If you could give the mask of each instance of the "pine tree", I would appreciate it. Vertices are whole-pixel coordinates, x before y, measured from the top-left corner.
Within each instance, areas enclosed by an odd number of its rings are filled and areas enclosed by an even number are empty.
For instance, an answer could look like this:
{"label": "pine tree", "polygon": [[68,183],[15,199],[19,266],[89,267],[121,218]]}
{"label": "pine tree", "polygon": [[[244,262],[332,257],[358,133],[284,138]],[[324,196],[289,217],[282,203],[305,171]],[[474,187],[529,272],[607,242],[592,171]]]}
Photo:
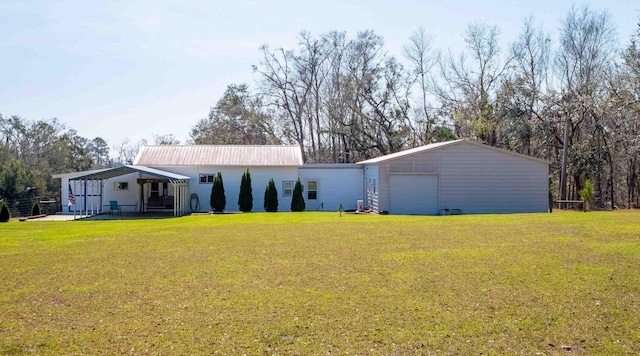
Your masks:
{"label": "pine tree", "polygon": [[243,172],[241,178],[239,194],[237,203],[239,208],[239,210],[244,212],[245,188],[246,182],[246,172]]}
{"label": "pine tree", "polygon": [[8,207],[5,201],[1,200],[0,201],[0,222],[8,222],[9,220],[11,215]]}
{"label": "pine tree", "polygon": [[298,212],[304,211],[305,209],[305,202],[303,196],[303,187],[299,179],[296,182],[293,193],[293,195],[291,203],[291,211]]}
{"label": "pine tree", "polygon": [[270,212],[277,212],[278,206],[278,194],[273,179],[270,180],[265,190],[264,201],[264,207],[265,211]]}
{"label": "pine tree", "polygon": [[220,212],[224,211],[226,204],[226,200],[222,176],[220,172],[218,172],[214,180],[210,200],[210,204],[212,208],[215,212]]}
{"label": "pine tree", "polygon": [[253,205],[253,199],[251,183],[251,177],[248,169],[243,173],[240,186],[240,191],[238,201],[239,210],[245,212],[251,212]]}

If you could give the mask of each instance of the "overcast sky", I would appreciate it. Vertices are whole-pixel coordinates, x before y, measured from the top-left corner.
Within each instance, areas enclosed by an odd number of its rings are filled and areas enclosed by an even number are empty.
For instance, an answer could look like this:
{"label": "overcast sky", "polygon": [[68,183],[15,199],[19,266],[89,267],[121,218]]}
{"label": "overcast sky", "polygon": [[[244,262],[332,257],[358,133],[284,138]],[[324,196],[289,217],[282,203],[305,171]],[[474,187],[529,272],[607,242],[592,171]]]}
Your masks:
{"label": "overcast sky", "polygon": [[[517,1],[513,0],[493,1],[362,0],[288,1],[191,1],[187,0],[119,1],[78,1],[0,0],[0,113],[5,116],[17,115],[29,120],[56,118],[88,139],[101,136],[113,147],[127,138],[134,142],[144,138],[151,139],[153,134],[173,134],[184,144],[190,130],[198,120],[205,117],[230,83],[254,83],[257,78],[252,72],[251,65],[260,63],[259,46],[266,44],[273,48],[294,48],[299,32],[306,30],[317,35],[333,30],[346,31],[351,38],[359,31],[371,29],[385,38],[385,48],[401,60],[400,49],[412,33],[421,26],[435,36],[435,47],[444,50],[461,51],[464,47],[462,35],[467,25],[475,21],[499,26],[503,49],[517,36],[524,18],[532,14],[549,32],[556,43],[559,23],[574,3],[561,0]],[[616,25],[620,44],[626,45],[640,18],[640,3],[636,0],[588,0],[591,9],[607,10]]]}

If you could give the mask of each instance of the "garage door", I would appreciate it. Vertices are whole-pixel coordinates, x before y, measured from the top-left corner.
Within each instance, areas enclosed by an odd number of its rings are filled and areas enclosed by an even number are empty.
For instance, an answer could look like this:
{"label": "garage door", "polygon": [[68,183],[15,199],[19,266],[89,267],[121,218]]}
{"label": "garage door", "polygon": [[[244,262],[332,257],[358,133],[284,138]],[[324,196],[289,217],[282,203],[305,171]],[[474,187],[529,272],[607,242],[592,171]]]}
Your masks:
{"label": "garage door", "polygon": [[390,175],[390,192],[389,196],[390,202],[390,207],[389,212],[392,214],[405,214],[434,215],[438,214],[438,175]]}

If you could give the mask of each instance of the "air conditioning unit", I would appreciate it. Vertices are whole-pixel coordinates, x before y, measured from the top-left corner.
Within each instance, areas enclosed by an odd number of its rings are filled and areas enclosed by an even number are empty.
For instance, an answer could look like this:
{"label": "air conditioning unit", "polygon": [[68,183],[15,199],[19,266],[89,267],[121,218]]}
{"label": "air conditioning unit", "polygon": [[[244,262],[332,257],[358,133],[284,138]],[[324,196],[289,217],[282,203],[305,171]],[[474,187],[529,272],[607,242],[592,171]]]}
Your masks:
{"label": "air conditioning unit", "polygon": [[364,212],[364,201],[362,200],[357,200],[357,211],[360,212]]}

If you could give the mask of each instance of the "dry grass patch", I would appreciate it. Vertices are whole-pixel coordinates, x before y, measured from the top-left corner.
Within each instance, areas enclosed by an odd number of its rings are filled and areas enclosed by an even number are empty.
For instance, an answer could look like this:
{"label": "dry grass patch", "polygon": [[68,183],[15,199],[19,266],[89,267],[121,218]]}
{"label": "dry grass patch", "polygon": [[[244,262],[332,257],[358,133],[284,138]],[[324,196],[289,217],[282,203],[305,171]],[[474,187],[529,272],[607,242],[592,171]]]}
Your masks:
{"label": "dry grass patch", "polygon": [[575,213],[431,217],[363,216],[312,213],[244,214],[188,217],[149,221],[94,221],[11,223],[0,226],[0,354],[18,354],[32,352],[39,354],[80,353],[279,354],[421,354],[586,353],[631,354],[640,352],[640,276],[640,213],[627,211],[611,213]]}

